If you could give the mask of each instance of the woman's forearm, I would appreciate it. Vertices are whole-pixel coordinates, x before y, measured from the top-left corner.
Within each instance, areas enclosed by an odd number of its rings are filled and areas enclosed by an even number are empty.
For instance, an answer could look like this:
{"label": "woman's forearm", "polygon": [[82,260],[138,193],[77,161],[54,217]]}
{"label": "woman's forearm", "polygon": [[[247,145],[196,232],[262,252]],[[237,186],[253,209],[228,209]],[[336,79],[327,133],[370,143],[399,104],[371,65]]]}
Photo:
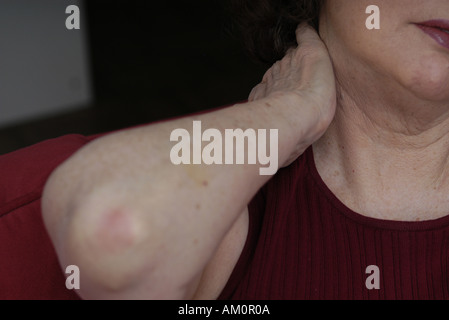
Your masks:
{"label": "woman's forearm", "polygon": [[[203,131],[210,128],[218,129],[225,138],[225,129],[260,130],[278,130],[278,140],[272,142],[270,151],[272,155],[278,150],[276,162],[283,164],[298,144],[297,128],[291,121],[288,105],[278,106],[274,98],[243,104],[195,117],[189,117],[116,133],[101,138],[86,146],[54,172],[46,186],[43,202],[44,217],[62,264],[78,266],[83,276],[81,292],[87,297],[110,297],[126,295],[144,285],[147,289],[145,295],[149,298],[181,298],[186,294],[190,282],[196,279],[233,223],[257,191],[271,177],[259,174],[262,164],[233,164],[185,164],[175,165],[170,155],[176,142],[170,141],[171,133],[177,129],[186,129],[193,139],[193,121],[200,121]],[[223,154],[226,150],[225,144],[230,141],[223,141]]]}

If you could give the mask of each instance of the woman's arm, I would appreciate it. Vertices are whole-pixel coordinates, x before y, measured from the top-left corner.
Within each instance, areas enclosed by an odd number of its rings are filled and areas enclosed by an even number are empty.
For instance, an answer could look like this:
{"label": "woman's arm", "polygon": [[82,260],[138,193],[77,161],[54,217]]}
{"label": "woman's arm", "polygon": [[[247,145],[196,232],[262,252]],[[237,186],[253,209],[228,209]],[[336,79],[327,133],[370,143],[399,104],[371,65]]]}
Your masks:
{"label": "woman's arm", "polygon": [[323,134],[333,117],[335,109],[335,86],[331,63],[324,45],[312,28],[301,27],[297,32],[300,48],[289,52],[283,60],[275,64],[266,74],[262,83],[251,92],[250,102],[195,117],[188,117],[115,133],[96,140],[79,151],[53,173],[46,185],[43,198],[43,216],[62,265],[78,265],[81,273],[81,295],[85,298],[120,298],[173,299],[190,298],[194,294],[202,273],[224,238],[256,192],[270,178],[259,174],[260,165],[174,165],[169,156],[175,142],[169,141],[173,130],[181,128],[189,131],[191,137],[193,120],[200,121],[203,129],[216,128],[224,135],[224,129],[279,129],[278,162],[281,166],[287,165]]}

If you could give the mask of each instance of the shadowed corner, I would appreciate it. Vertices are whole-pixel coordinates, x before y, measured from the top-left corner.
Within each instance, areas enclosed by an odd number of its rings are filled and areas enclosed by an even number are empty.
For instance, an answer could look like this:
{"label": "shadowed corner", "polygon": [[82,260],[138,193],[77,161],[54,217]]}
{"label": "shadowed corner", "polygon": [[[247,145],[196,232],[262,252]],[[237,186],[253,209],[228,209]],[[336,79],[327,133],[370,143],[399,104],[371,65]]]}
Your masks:
{"label": "shadowed corner", "polygon": [[[260,79],[264,71],[262,67],[252,64],[244,53],[239,42],[226,32],[231,20],[220,2],[201,0],[194,5],[178,0],[173,3],[143,3],[137,0],[123,1],[44,0],[37,2],[30,0],[7,0],[0,2],[0,26],[6,31],[0,44],[2,53],[0,83],[2,90],[0,128],[0,155],[41,141],[72,133],[87,135],[101,133],[217,107],[246,99],[251,89]],[[65,13],[70,5],[77,5],[80,9],[80,29],[67,30],[67,20],[72,23],[72,11]]]}

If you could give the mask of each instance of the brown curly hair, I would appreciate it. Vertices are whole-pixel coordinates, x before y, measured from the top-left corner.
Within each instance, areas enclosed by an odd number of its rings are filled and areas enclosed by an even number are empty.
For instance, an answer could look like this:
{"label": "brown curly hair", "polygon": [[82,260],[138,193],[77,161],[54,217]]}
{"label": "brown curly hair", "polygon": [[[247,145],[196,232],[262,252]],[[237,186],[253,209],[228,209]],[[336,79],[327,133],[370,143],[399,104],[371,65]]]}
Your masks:
{"label": "brown curly hair", "polygon": [[233,23],[233,30],[243,42],[244,47],[252,57],[264,63],[271,64],[282,58],[290,47],[297,45],[295,34],[296,27],[302,22],[306,22],[318,30],[320,10],[323,4],[324,0],[227,0],[232,15]]}

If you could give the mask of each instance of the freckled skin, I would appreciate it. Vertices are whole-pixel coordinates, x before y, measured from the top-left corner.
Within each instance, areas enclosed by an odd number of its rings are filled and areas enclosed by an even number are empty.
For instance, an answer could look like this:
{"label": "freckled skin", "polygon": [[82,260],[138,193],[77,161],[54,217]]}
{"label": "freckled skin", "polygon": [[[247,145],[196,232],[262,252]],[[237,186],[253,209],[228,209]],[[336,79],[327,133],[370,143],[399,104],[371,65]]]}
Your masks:
{"label": "freckled skin", "polygon": [[199,186],[207,186],[208,177],[209,179],[207,172],[204,172],[201,168],[201,167],[194,165],[184,165],[183,168],[189,177],[191,179]]}

